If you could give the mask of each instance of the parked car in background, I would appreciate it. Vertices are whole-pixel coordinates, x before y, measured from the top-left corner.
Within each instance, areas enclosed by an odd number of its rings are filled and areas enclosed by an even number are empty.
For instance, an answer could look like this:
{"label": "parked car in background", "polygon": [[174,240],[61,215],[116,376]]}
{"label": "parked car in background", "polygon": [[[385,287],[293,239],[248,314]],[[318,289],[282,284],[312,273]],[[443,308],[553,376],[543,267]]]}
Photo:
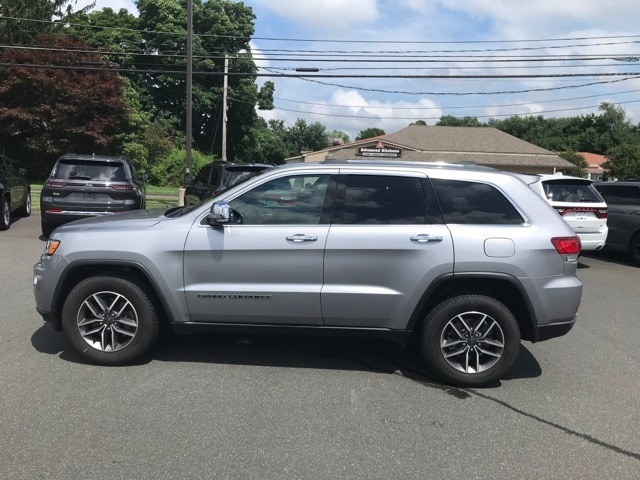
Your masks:
{"label": "parked car in background", "polygon": [[231,187],[247,180],[259,174],[265,170],[273,167],[273,165],[252,163],[236,163],[221,161],[217,161],[202,167],[192,182],[185,186],[185,205],[194,205],[206,199],[218,194]]}
{"label": "parked car in background", "polygon": [[596,251],[604,248],[608,233],[607,221],[608,209],[607,204],[593,185],[591,180],[579,177],[565,176],[561,174],[550,174],[548,175],[538,175],[541,181],[532,184],[532,188],[540,194],[553,207],[578,235],[581,241],[583,251]]}
{"label": "parked car in background", "polygon": [[65,154],[56,161],[49,177],[44,184],[40,196],[42,234],[47,237],[58,226],[71,221],[89,217],[111,215],[125,211],[145,209],[145,187],[142,179],[137,176],[131,163],[126,157],[118,156],[71,154]]}
{"label": "parked car in background", "polygon": [[16,214],[27,218],[31,213],[31,195],[30,186],[26,176],[26,169],[14,161],[1,154],[0,159],[0,230],[7,230],[11,224],[11,215]]}
{"label": "parked car in background", "polygon": [[138,359],[152,348],[164,321],[178,334],[231,329],[245,333],[265,331],[316,334],[362,334],[382,336],[405,343],[414,338],[433,376],[453,385],[476,386],[494,383],[510,369],[518,355],[521,339],[540,341],[566,334],[573,327],[583,287],[576,275],[580,241],[570,227],[516,175],[476,166],[376,161],[340,162],[278,166],[195,206],[176,207],[163,212],[129,212],[114,217],[87,219],[60,227],[52,235],[35,269],[33,282],[37,311],[58,330],[63,330],[74,349],[95,364],[122,365]]}
{"label": "parked car in background", "polygon": [[640,181],[617,181],[615,182],[600,182],[593,184],[607,202],[609,212],[608,221],[609,233],[605,247],[628,253],[634,264],[640,267]]}

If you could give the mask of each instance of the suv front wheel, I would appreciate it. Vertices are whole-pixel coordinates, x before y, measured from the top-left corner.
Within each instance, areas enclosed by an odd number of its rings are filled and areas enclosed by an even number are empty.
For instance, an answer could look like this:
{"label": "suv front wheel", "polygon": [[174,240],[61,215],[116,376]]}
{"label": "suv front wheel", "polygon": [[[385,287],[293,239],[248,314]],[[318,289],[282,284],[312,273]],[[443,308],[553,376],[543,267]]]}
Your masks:
{"label": "suv front wheel", "polygon": [[475,387],[489,385],[499,380],[512,366],[518,354],[520,343],[520,332],[516,319],[506,306],[494,298],[482,295],[462,295],[447,299],[433,308],[424,319],[421,343],[422,354],[431,372],[447,384],[466,387]]}
{"label": "suv front wheel", "polygon": [[153,304],[143,289],[127,279],[115,275],[90,277],[77,284],[67,297],[62,310],[62,326],[72,344],[85,358],[95,363],[105,365],[123,365],[140,358],[152,348],[158,338],[158,318]]}

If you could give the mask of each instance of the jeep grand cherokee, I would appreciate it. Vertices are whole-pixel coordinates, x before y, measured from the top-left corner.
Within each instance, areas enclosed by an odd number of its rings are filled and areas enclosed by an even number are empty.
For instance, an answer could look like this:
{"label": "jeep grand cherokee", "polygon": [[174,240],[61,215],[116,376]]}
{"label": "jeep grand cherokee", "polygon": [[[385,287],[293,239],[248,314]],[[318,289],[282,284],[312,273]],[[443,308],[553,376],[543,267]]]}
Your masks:
{"label": "jeep grand cherokee", "polygon": [[519,176],[468,165],[355,162],[289,165],[275,168],[195,207],[179,207],[163,212],[131,212],[112,217],[88,219],[60,227],[53,234],[33,272],[37,312],[67,336],[72,346],[88,360],[105,365],[124,365],[147,353],[156,342],[160,323],[165,322],[177,333],[222,329],[324,332],[364,332],[405,339],[414,335],[432,375],[450,384],[472,386],[493,383],[509,370],[517,356],[521,339],[538,341],[565,334],[573,327],[583,288],[576,274],[580,240],[563,219]]}

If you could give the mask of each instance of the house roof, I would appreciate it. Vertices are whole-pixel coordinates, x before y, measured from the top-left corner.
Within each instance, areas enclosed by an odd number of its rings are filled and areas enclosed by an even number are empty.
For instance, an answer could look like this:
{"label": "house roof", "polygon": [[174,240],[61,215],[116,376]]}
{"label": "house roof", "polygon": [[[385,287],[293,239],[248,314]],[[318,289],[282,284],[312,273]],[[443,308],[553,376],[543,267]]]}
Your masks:
{"label": "house roof", "polygon": [[601,167],[603,163],[604,163],[608,160],[604,155],[596,154],[588,152],[576,152],[583,157],[590,168],[594,168]]}
{"label": "house roof", "polygon": [[441,152],[448,151],[478,153],[546,154],[554,156],[554,153],[491,127],[458,127],[411,125],[395,133],[385,135],[382,140],[410,146],[416,149],[424,151],[436,151]]}

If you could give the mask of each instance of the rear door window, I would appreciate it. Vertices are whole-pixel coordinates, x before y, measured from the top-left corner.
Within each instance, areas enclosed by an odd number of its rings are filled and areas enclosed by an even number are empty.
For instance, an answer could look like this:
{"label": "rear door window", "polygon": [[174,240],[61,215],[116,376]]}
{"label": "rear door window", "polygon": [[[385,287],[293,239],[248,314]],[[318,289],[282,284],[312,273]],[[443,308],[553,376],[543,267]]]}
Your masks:
{"label": "rear door window", "polygon": [[425,192],[420,178],[385,175],[361,175],[351,174],[346,177],[346,189],[344,193],[344,206],[341,220],[343,224],[379,224],[425,224],[427,220],[427,202]]}

